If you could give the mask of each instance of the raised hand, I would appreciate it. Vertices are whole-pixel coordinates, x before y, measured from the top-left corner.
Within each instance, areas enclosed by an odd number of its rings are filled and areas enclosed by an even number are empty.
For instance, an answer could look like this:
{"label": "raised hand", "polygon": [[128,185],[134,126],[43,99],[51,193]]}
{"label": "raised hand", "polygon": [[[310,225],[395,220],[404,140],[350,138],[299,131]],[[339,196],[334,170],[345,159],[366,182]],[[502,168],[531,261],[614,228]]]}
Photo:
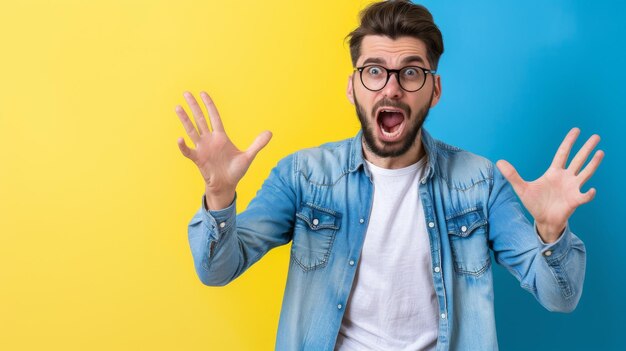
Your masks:
{"label": "raised hand", "polygon": [[525,207],[535,219],[539,233],[545,243],[549,243],[557,240],[566,226],[567,220],[579,206],[592,200],[597,192],[594,187],[584,193],[580,193],[580,187],[593,175],[604,156],[604,152],[600,150],[596,151],[593,157],[584,169],[580,170],[600,140],[598,135],[591,136],[577,153],[568,166],[566,164],[573,145],[580,133],[579,128],[572,128],[564,139],[556,153],[552,163],[546,172],[539,178],[531,182],[524,181],[512,165],[504,160],[498,161],[496,165],[504,176],[510,183]]}
{"label": "raised hand", "polygon": [[258,152],[267,145],[272,135],[269,131],[262,132],[245,151],[241,151],[231,142],[226,133],[216,107],[209,95],[205,92],[201,92],[200,96],[208,111],[212,132],[210,129],[199,105],[191,93],[185,91],[184,96],[193,114],[197,127],[193,125],[184,109],[180,105],[176,106],[175,111],[183,125],[187,134],[194,144],[196,149],[189,148],[182,137],[178,138],[177,143],[182,154],[194,162],[200,171],[205,182],[207,204],[209,209],[216,210],[227,207],[233,200],[237,184],[244,175]]}

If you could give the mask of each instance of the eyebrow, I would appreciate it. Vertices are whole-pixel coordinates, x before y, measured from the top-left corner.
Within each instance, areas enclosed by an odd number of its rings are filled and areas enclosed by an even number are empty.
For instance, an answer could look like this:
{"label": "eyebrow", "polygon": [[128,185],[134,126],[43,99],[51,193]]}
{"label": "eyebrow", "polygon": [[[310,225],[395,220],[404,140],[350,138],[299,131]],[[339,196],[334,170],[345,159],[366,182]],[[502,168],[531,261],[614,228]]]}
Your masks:
{"label": "eyebrow", "polygon": [[[425,63],[424,59],[420,56],[414,55],[413,56],[409,56],[404,58],[400,63],[404,64],[412,62],[417,62],[422,64],[426,64]],[[363,65],[370,63],[380,64],[384,64],[385,62],[382,58],[374,57],[372,58],[368,58],[364,61]]]}

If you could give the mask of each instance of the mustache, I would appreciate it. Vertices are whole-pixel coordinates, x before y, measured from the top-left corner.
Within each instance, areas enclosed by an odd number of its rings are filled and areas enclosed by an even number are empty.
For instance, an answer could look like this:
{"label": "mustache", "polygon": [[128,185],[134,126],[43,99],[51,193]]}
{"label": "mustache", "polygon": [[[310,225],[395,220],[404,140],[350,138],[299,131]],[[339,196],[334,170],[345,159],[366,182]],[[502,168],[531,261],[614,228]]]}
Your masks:
{"label": "mustache", "polygon": [[399,108],[403,110],[407,118],[412,115],[411,114],[411,107],[406,104],[402,102],[398,101],[391,100],[384,98],[378,102],[374,105],[372,109],[371,114],[375,119],[376,117],[375,113],[377,109],[383,106]]}

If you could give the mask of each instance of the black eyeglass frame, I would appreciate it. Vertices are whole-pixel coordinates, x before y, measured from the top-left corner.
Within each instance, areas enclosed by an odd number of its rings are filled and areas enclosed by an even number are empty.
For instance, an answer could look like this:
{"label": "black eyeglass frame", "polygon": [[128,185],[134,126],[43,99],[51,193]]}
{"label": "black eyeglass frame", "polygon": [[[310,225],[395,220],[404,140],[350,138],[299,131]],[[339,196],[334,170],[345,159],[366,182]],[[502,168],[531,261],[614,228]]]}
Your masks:
{"label": "black eyeglass frame", "polygon": [[[436,74],[436,70],[432,70],[419,66],[406,66],[399,69],[389,69],[381,65],[377,64],[372,64],[368,65],[362,66],[354,69],[360,72],[360,79],[363,86],[367,89],[371,91],[379,91],[383,89],[387,85],[392,73],[396,73],[396,77],[399,85],[402,89],[408,92],[415,92],[420,90],[425,84],[427,77],[429,73],[434,76]],[[385,83],[381,88],[376,90],[368,88],[363,81],[362,73],[364,69],[369,67],[379,67],[383,69],[387,72],[387,77]],[[423,71],[425,75],[422,83],[418,89],[414,90],[408,90],[403,87],[400,78],[400,72],[408,68],[415,68]]]}

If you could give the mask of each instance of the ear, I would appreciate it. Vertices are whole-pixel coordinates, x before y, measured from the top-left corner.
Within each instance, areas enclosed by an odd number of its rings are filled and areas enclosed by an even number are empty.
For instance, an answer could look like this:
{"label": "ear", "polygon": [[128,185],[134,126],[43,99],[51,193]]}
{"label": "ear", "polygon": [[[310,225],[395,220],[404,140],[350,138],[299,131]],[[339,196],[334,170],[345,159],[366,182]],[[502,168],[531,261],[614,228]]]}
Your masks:
{"label": "ear", "polygon": [[353,73],[349,75],[348,80],[348,84],[346,94],[349,101],[354,105],[353,85],[353,79],[354,73]]}
{"label": "ear", "polygon": [[434,87],[433,95],[430,106],[431,108],[435,106],[438,102],[441,96],[442,89],[441,88],[441,84],[440,75],[436,74],[438,75],[433,75]]}

